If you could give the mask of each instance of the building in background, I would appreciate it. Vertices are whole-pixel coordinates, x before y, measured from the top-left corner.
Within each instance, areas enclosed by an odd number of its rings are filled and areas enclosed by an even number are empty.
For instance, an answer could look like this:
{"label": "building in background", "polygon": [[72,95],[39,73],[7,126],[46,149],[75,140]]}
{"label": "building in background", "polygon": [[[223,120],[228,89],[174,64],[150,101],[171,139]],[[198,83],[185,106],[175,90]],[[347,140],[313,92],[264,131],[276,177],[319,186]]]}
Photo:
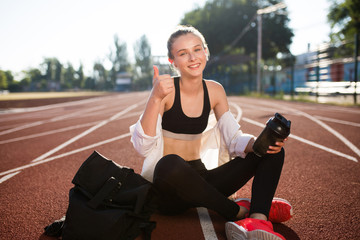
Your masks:
{"label": "building in background", "polygon": [[129,73],[125,72],[121,72],[116,75],[116,81],[115,90],[118,91],[124,92],[125,91],[129,91],[131,90],[131,86],[132,80],[131,82],[132,75]]}

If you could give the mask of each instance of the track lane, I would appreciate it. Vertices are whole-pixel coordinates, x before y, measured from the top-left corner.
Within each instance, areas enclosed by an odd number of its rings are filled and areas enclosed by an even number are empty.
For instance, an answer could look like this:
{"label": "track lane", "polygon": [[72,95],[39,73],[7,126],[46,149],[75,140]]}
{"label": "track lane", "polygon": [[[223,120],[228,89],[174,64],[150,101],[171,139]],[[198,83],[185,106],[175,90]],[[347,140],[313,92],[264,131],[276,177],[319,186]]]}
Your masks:
{"label": "track lane", "polygon": [[[286,223],[275,225],[275,229],[289,239],[356,239],[360,236],[358,223],[360,208],[358,201],[360,194],[359,164],[290,138],[286,146],[286,162],[276,195],[290,200],[295,209],[295,218]],[[98,129],[60,150],[49,157],[59,157],[54,160],[20,172],[0,184],[1,216],[0,239],[45,239],[42,235],[42,227],[63,215],[66,209],[68,190],[72,187],[71,180],[80,165],[92,152],[91,147],[77,152],[75,151],[98,142],[128,133],[128,127],[137,120],[143,106],[131,111],[131,116],[116,120]],[[310,114],[347,121],[359,124],[358,111],[351,108],[336,108],[320,105],[289,103],[277,101],[258,101],[246,98],[230,97],[229,100],[240,106],[243,112],[243,118],[240,122],[243,131],[258,135],[263,128],[243,120],[247,118],[262,124],[278,110],[293,121],[292,133],[352,156],[357,156],[348,147],[325,130],[318,127],[314,122],[291,110],[296,109]],[[204,239],[197,211],[192,209],[181,216],[172,217],[153,215],[159,224],[153,235],[154,239],[167,239],[171,235],[178,239]],[[133,150],[128,136],[93,147],[120,164],[130,166],[140,173],[142,158]],[[13,142],[12,152],[16,147],[24,149],[29,146],[30,150],[22,155],[13,155],[11,161],[2,159],[1,163],[23,161],[22,159],[32,160],[31,145],[36,138],[36,143],[47,142],[51,135]],[[328,122],[327,124],[342,134],[357,147],[359,147],[359,129],[354,126]],[[69,118],[65,120],[66,124],[53,125],[45,130],[67,128],[73,123],[90,122],[98,119],[95,111],[84,118]],[[225,220],[210,210],[209,213],[218,239],[225,239],[224,226]],[[59,140],[54,142],[60,144],[84,130],[78,131],[66,131],[54,134]],[[250,197],[251,181],[237,194],[243,197]],[[106,117],[110,116],[112,112],[109,106],[115,101],[103,102],[98,99],[99,106],[106,104]],[[138,94],[139,98],[129,95],[129,104],[146,99],[146,94]],[[39,116],[48,119],[58,114],[51,108],[49,118],[43,112],[32,120],[39,120]],[[9,154],[7,150],[11,143],[0,144],[2,156]],[[33,133],[19,130],[18,134],[25,136]],[[41,128],[29,128],[41,133]],[[289,107],[290,110],[284,110],[280,105]],[[27,206],[25,210],[15,206],[23,206]],[[41,152],[49,151],[49,146]],[[24,115],[23,120],[29,122]],[[66,137],[60,137],[64,132]],[[13,138],[11,133],[7,138]],[[327,228],[332,228],[331,234]],[[91,107],[84,104],[84,108]]]}

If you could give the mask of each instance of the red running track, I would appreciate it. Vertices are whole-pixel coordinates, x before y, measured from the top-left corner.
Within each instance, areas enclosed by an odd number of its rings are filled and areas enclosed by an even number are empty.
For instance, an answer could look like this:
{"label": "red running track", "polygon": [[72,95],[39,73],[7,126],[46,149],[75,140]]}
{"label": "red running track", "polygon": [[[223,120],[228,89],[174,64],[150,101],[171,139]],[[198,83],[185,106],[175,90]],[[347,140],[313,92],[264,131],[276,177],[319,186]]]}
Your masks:
{"label": "red running track", "polygon": [[[0,111],[0,239],[10,240],[27,239],[51,240],[43,234],[43,227],[65,215],[68,201],[68,191],[72,187],[71,180],[82,162],[95,150],[118,163],[135,169],[140,173],[143,159],[134,150],[129,140],[129,126],[136,121],[144,108],[148,92],[121,94],[32,108]],[[244,132],[257,135],[261,132],[263,125],[275,112],[279,112],[292,121],[292,134],[286,144],[286,159],[276,196],[286,199],[292,203],[295,215],[291,220],[282,224],[274,224],[274,229],[289,239],[360,239],[360,163],[360,108],[267,100],[239,97],[229,97],[232,113],[241,118],[240,123]],[[226,239],[224,228],[225,220],[214,212],[203,209],[192,209],[181,215],[172,217],[155,214],[152,218],[158,224],[152,235],[154,240],[183,239]],[[251,181],[236,194],[240,197],[250,197]]]}

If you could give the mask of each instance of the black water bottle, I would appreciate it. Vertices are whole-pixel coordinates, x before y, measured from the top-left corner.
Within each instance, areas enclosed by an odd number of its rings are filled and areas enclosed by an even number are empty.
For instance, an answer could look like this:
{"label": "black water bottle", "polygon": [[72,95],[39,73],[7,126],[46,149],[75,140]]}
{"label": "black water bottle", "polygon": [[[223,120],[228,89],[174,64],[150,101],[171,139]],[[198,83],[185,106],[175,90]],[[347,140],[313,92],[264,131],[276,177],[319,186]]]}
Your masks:
{"label": "black water bottle", "polygon": [[269,148],[269,146],[274,146],[276,141],[277,142],[282,141],[287,137],[289,136],[290,132],[291,121],[284,118],[281,114],[277,113],[274,116],[267,121],[266,126],[258,137],[254,143],[253,148],[254,153],[258,156],[260,157],[264,156]]}

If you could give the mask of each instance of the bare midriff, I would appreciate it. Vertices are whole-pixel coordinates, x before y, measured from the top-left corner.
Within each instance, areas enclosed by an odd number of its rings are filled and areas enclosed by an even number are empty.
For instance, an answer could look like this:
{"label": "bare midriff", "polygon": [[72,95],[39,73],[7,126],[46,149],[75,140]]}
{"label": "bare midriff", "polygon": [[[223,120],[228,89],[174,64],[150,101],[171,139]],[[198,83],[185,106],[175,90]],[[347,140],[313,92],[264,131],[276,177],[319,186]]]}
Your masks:
{"label": "bare midriff", "polygon": [[200,154],[201,138],[196,139],[192,140],[183,140],[165,137],[164,138],[164,156],[170,154],[175,154],[181,157],[185,160],[188,161],[200,159]]}

